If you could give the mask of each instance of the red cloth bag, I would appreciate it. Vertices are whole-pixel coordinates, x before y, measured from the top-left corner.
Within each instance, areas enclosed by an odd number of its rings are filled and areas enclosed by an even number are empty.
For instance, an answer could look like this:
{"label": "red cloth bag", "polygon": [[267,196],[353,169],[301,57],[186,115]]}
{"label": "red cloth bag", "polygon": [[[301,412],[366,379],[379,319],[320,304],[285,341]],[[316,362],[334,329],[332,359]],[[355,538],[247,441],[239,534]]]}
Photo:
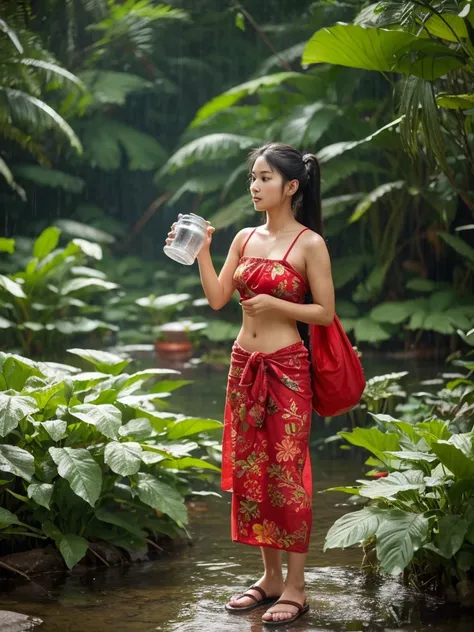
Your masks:
{"label": "red cloth bag", "polygon": [[329,417],[342,414],[352,409],[360,400],[366,384],[361,362],[336,315],[330,326],[314,325],[309,325],[312,369],[313,373],[312,383],[313,391],[313,408],[321,417]]}

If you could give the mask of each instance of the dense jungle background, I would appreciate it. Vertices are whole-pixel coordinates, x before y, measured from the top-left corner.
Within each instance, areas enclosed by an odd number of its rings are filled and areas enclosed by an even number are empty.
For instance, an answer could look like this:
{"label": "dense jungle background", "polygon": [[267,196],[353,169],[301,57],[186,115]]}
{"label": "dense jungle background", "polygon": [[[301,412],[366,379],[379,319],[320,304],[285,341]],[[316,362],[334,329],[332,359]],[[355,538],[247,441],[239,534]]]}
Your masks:
{"label": "dense jungle background", "polygon": [[[324,232],[331,256],[338,316],[362,356],[368,384],[360,405],[347,417],[319,424],[311,448],[349,464],[351,477],[363,461],[366,478],[349,487],[333,473],[333,491],[348,494],[352,512],[338,518],[323,541],[326,549],[363,545],[364,567],[404,579],[406,586],[435,593],[467,606],[474,604],[474,480],[472,348],[474,344],[474,8],[470,0],[363,1],[246,0],[3,0],[0,9],[0,414],[0,553],[14,555],[53,544],[61,562],[70,568],[84,562],[108,565],[133,557],[138,550],[160,548],[164,540],[187,536],[191,508],[216,495],[220,455],[221,401],[230,348],[239,328],[241,306],[234,300],[217,314],[204,299],[197,270],[173,263],[162,253],[166,234],[179,213],[194,212],[210,220],[217,229],[211,250],[218,269],[237,229],[258,223],[248,191],[247,153],[268,140],[279,140],[316,154],[321,164]],[[13,559],[2,560],[3,570],[23,572]]]}

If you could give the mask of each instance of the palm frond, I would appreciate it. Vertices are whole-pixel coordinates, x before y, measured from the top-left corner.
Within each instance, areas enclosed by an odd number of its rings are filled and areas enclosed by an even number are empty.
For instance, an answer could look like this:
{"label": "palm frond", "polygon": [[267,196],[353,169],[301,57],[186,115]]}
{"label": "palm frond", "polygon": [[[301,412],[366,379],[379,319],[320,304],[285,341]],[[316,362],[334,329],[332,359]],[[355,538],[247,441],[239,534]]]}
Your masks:
{"label": "palm frond", "polygon": [[87,70],[80,73],[80,78],[88,88],[97,103],[101,104],[110,103],[118,105],[124,105],[129,94],[145,90],[154,87],[152,83],[137,75],[124,72],[120,72],[99,70]]}
{"label": "palm frond", "polygon": [[350,218],[349,222],[352,223],[358,221],[378,200],[396,190],[398,191],[406,187],[406,182],[402,180],[385,183],[377,187],[363,198],[358,204]]}
{"label": "palm frond", "polygon": [[0,157],[0,173],[5,179],[11,188],[18,194],[20,198],[24,201],[26,200],[26,195],[24,191],[15,181],[12,173],[5,161]]}
{"label": "palm frond", "polygon": [[245,219],[254,213],[254,208],[249,194],[247,193],[219,210],[209,219],[215,227],[219,229],[228,227],[235,224],[242,225]]}
{"label": "palm frond", "polygon": [[20,54],[24,53],[23,52],[23,48],[20,41],[18,37],[13,29],[9,27],[8,23],[2,19],[0,19],[0,30],[4,32],[9,38],[12,43]]}
{"label": "palm frond", "polygon": [[49,168],[45,168],[37,165],[18,165],[14,167],[13,172],[16,177],[32,182],[37,185],[63,189],[73,193],[79,193],[83,190],[85,183],[81,178],[65,173],[61,171]]}
{"label": "palm frond", "polygon": [[361,145],[369,142],[380,134],[398,125],[402,121],[404,117],[402,116],[385,125],[377,131],[362,139],[357,141],[341,141],[328,146],[319,151],[317,155],[318,159],[322,164]]}
{"label": "palm frond", "polygon": [[400,108],[403,118],[400,127],[401,140],[406,150],[414,159],[420,152],[419,134],[423,135],[425,147],[429,156],[434,156],[442,167],[446,169],[446,151],[438,114],[438,109],[432,85],[428,81],[415,77],[409,77],[406,81],[401,99]]}
{"label": "palm frond", "polygon": [[221,174],[209,175],[186,179],[185,183],[178,189],[168,201],[167,205],[172,205],[179,201],[180,198],[186,193],[203,194],[215,192],[223,186],[227,180],[227,174],[223,173]]}
{"label": "palm frond", "polygon": [[80,141],[71,127],[54,109],[39,99],[20,90],[8,88],[0,86],[0,121],[3,122],[36,127],[40,130],[51,130],[59,132],[66,137],[70,144],[79,154],[82,153],[82,147]]}
{"label": "palm frond", "polygon": [[15,142],[24,150],[28,152],[33,156],[34,156],[39,163],[45,166],[49,166],[50,162],[49,158],[42,146],[42,145],[34,141],[30,134],[24,132],[15,126],[7,124],[0,126],[0,135],[6,139]]}
{"label": "palm frond", "polygon": [[308,143],[315,144],[329,127],[336,116],[338,111],[337,107],[328,105],[322,102],[317,102],[312,104],[301,106],[297,106],[291,110],[290,115],[283,125],[281,135],[281,140],[297,147],[307,146]]}
{"label": "palm frond", "polygon": [[257,78],[238,85],[211,100],[200,108],[190,126],[196,126],[213,114],[225,109],[229,108],[245,97],[255,94],[261,89],[278,86],[286,82],[294,84],[312,84],[314,80],[310,75],[294,72],[282,72]]}
{"label": "palm frond", "polygon": [[222,133],[214,133],[198,138],[182,147],[172,155],[161,171],[162,175],[176,172],[177,170],[188,166],[196,162],[205,162],[217,160],[224,160],[236,156],[242,152],[263,143],[261,139],[234,134]]}
{"label": "palm frond", "polygon": [[46,81],[49,82],[53,78],[57,81],[59,80],[61,86],[66,82],[71,84],[83,91],[87,90],[84,84],[76,75],[56,64],[42,59],[22,58],[19,63],[25,66],[34,68],[38,71],[44,73]]}

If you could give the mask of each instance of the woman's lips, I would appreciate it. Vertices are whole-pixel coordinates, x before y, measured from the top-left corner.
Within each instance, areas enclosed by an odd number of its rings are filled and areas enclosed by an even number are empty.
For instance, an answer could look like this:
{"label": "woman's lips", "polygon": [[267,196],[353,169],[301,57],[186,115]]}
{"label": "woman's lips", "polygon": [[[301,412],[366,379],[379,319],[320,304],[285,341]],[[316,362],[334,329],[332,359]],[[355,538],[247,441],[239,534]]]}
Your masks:
{"label": "woman's lips", "polygon": [[253,197],[253,201],[256,202],[262,201],[261,200],[261,198],[257,197]]}

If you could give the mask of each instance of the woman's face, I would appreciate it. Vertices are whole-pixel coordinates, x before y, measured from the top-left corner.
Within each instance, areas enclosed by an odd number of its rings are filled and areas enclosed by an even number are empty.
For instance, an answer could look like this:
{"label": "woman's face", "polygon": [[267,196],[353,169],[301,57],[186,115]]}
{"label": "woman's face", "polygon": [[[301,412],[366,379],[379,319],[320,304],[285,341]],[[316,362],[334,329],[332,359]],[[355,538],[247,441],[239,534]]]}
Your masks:
{"label": "woman's face", "polygon": [[287,196],[287,183],[283,188],[283,179],[279,172],[272,168],[263,156],[259,156],[255,162],[252,169],[250,190],[254,204],[254,208],[259,211],[267,211],[272,208],[281,206],[282,202]]}

